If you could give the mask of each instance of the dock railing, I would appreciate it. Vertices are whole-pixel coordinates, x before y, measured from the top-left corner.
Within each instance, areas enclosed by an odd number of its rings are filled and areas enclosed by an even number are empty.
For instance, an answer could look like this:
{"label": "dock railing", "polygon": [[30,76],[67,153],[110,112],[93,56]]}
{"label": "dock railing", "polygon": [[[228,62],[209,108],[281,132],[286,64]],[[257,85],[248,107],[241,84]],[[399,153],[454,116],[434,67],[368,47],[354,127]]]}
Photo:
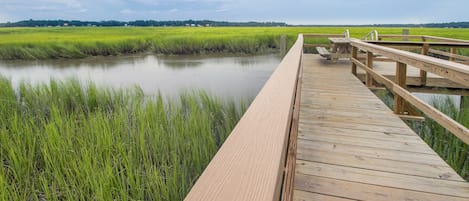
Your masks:
{"label": "dock railing", "polygon": [[390,35],[383,34],[378,36],[378,40],[369,40],[365,39],[364,41],[371,43],[400,49],[409,50],[420,50],[422,54],[426,55],[430,53],[431,54],[436,55],[443,56],[448,58],[448,60],[458,62],[458,63],[469,64],[469,57],[462,55],[458,54],[458,49],[463,48],[469,48],[469,40],[456,39],[433,36],[423,35]]}
{"label": "dock railing", "polygon": [[279,200],[284,173],[288,138],[290,133],[299,72],[303,51],[303,35],[300,34],[297,40],[251,104],[248,109],[197,181],[185,199],[189,201],[198,200],[208,201],[213,200],[221,200],[225,201],[234,200]]}
{"label": "dock railing", "polygon": [[[394,94],[394,112],[398,115],[407,116],[408,102],[421,111],[430,118],[434,120],[467,144],[469,144],[469,129],[457,122],[438,110],[423,101],[415,96],[406,89],[407,65],[413,66],[423,71],[435,74],[465,86],[469,86],[469,66],[449,61],[439,59],[423,55],[391,48],[368,43],[355,39],[351,39],[352,53],[352,73],[357,76],[357,66],[366,71],[366,85],[371,87],[375,81],[382,84]],[[373,60],[374,54],[382,55],[396,62],[396,75],[395,82],[389,79],[373,70]],[[360,51],[366,51],[366,63],[360,61],[357,53]]]}

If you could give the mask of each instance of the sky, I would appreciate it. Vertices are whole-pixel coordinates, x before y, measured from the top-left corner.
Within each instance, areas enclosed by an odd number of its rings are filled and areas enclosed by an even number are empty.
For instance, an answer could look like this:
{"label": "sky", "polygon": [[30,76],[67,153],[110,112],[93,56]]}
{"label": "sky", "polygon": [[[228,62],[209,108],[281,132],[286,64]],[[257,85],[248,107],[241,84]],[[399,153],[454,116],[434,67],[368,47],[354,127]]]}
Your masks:
{"label": "sky", "polygon": [[463,0],[330,0],[0,0],[0,22],[12,22],[31,19],[40,20],[55,20],[59,19],[68,20],[98,21],[107,20],[129,21],[136,20],[186,20],[190,19],[197,20],[235,21],[237,22],[256,21],[268,22],[272,21],[298,25],[303,24],[329,25],[352,24],[381,24],[404,23],[420,23],[469,21],[469,0]]}

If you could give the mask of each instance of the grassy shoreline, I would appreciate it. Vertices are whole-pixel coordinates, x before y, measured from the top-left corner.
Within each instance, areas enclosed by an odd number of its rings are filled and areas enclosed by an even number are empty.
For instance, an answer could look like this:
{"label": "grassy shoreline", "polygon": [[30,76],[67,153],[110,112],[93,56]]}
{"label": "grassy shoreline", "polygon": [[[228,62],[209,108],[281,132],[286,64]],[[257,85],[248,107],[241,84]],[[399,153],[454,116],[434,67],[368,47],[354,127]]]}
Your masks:
{"label": "grassy shoreline", "polygon": [[[4,60],[27,59],[81,58],[91,56],[101,56],[150,52],[165,54],[193,54],[216,53],[243,53],[248,54],[263,53],[278,49],[280,35],[287,35],[288,44],[292,44],[299,33],[342,33],[347,27],[223,27],[199,27],[195,28],[179,27],[65,27],[58,28],[0,28],[0,59]],[[414,28],[410,28],[410,34],[421,34],[464,39],[469,39],[469,29]],[[359,28],[350,28],[351,36],[359,39],[371,30],[376,29],[382,34],[398,34],[402,33],[402,28],[385,28],[361,27]]]}
{"label": "grassy shoreline", "polygon": [[77,81],[73,80],[62,82],[52,81],[48,84],[34,85],[23,83],[16,92],[8,79],[0,78],[0,111],[1,115],[0,120],[0,200],[182,200],[197,178],[200,175],[246,109],[244,104],[237,105],[234,101],[222,101],[203,92],[183,93],[177,99],[165,101],[161,95],[149,100],[138,88],[126,90],[114,90],[97,87],[91,83],[84,87]]}

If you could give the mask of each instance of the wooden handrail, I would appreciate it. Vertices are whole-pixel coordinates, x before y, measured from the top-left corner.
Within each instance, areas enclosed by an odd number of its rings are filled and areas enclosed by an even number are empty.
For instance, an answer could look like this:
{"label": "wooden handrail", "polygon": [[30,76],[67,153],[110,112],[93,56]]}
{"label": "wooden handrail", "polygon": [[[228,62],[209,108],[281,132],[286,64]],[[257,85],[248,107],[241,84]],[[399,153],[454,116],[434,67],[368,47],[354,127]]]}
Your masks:
{"label": "wooden handrail", "polygon": [[[397,62],[396,69],[396,82],[394,82],[373,70],[371,65],[365,64],[360,61],[355,53],[352,57],[352,73],[356,74],[356,68],[357,66],[366,71],[367,75],[371,77],[376,81],[382,84],[394,93],[395,97],[395,103],[402,104],[402,100],[404,100],[416,107],[429,117],[433,119],[460,139],[467,144],[469,144],[469,129],[457,122],[438,110],[421,100],[405,89],[406,67],[408,64],[426,71],[434,73],[469,87],[469,66],[430,57],[413,53],[371,44],[354,39],[350,41],[353,49],[352,52],[357,52],[359,49],[367,51],[370,59],[372,59],[373,52],[374,53],[383,55]],[[401,108],[395,108],[395,113],[399,115],[401,111]],[[372,80],[367,82],[367,85],[374,81]],[[396,105],[395,105],[395,107],[401,107]]]}
{"label": "wooden handrail", "polygon": [[447,61],[427,56],[404,51],[382,46],[376,45],[361,41],[357,39],[351,39],[351,45],[360,49],[382,55],[395,61],[398,61],[421,69],[422,70],[441,76],[450,80],[469,87],[469,66],[449,61]]}
{"label": "wooden handrail", "polygon": [[446,42],[465,43],[469,43],[469,40],[458,39],[439,37],[435,36],[423,35],[398,35],[386,34],[382,34],[384,35],[379,35],[380,40],[381,39],[386,38],[400,38],[415,39],[419,39],[422,41],[426,41],[431,40],[439,42]]}
{"label": "wooden handrail", "polygon": [[293,106],[301,59],[303,52],[303,35],[300,34],[296,42],[287,54],[259,93],[227,139],[197,181],[185,199],[189,201],[198,200],[208,201],[213,200],[221,200],[225,201],[234,200],[279,200],[285,164],[286,150],[292,117]]}
{"label": "wooden handrail", "polygon": [[469,48],[469,43],[455,42],[433,42],[413,41],[386,41],[364,40],[364,42],[386,46],[405,46],[412,47],[412,46],[416,47],[420,47],[424,45],[429,45],[433,47],[446,47],[465,48]]}

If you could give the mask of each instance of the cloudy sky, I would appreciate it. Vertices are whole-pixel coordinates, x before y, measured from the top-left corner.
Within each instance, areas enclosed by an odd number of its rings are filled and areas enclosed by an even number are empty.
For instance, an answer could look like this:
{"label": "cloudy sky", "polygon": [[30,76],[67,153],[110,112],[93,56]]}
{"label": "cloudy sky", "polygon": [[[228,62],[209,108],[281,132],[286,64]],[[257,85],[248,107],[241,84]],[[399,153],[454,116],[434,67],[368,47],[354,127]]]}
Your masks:
{"label": "cloudy sky", "polygon": [[285,22],[291,24],[367,24],[390,23],[418,23],[464,21],[469,21],[469,0],[463,0],[337,0],[0,0],[0,22],[15,21],[33,19],[92,20],[90,21],[113,20],[169,20],[203,19],[214,20],[239,21],[270,21]]}

